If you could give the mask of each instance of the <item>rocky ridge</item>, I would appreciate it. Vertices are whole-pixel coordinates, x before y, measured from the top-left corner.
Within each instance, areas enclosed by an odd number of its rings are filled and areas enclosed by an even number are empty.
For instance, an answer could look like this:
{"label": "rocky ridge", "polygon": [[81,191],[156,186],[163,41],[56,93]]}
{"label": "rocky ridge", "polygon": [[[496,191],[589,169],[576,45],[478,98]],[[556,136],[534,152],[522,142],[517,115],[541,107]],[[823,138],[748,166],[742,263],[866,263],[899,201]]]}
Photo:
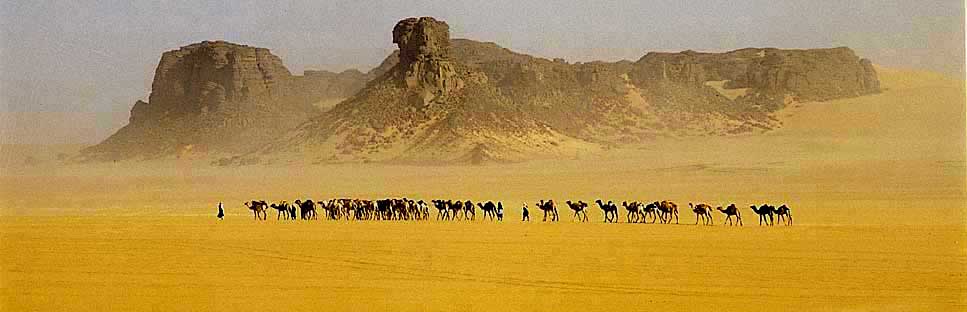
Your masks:
{"label": "rocky ridge", "polygon": [[[474,162],[523,160],[538,157],[566,157],[610,146],[642,142],[660,136],[725,135],[766,131],[782,125],[774,113],[790,103],[828,100],[879,93],[879,83],[870,61],[858,57],[848,48],[785,50],[770,48],[750,48],[720,53],[686,51],[675,53],[650,52],[637,61],[570,63],[561,59],[550,60],[517,53],[492,43],[450,38],[447,23],[425,16],[401,20],[393,29],[393,42],[400,48],[367,74],[354,70],[338,73],[308,71],[302,76],[293,76],[269,50],[218,42],[205,42],[165,53],[159,65],[149,102],[139,102],[132,110],[131,124],[89,151],[135,150],[137,155],[165,155],[185,146],[199,146],[232,156],[221,159],[220,164],[268,162],[296,158],[312,163],[358,161]],[[322,100],[347,98],[325,112],[312,105]],[[162,140],[164,149],[145,146]]]}

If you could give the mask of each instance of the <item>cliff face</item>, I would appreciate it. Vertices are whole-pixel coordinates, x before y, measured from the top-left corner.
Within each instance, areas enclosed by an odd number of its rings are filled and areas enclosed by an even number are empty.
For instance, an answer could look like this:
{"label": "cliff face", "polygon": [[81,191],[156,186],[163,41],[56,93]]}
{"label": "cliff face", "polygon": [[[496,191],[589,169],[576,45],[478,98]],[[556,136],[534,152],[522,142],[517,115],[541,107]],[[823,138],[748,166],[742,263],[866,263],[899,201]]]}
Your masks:
{"label": "cliff face", "polygon": [[458,83],[454,66],[450,59],[450,53],[449,26],[444,22],[425,17],[401,20],[393,29],[393,42],[399,46],[398,61],[395,73],[395,78],[408,88],[419,88],[424,90],[428,101],[435,97],[444,96],[457,87]]}
{"label": "cliff face", "polygon": [[780,50],[772,49],[764,50],[764,56],[759,60],[750,64],[746,75],[747,87],[781,93],[790,93],[806,101],[822,101],[847,97],[852,97],[879,92],[879,82],[870,61],[857,57],[853,51],[847,48],[796,50]]}
{"label": "cliff face", "polygon": [[218,41],[207,41],[164,52],[156,69],[149,101],[137,101],[132,108],[128,124],[102,143],[86,149],[82,153],[86,159],[113,160],[135,158],[159,158],[182,155],[187,151],[194,153],[236,153],[270,141],[320,112],[313,104],[328,99],[339,99],[348,97],[362,87],[369,77],[357,71],[349,71],[338,74],[326,72],[310,72],[305,76],[293,76],[279,58],[266,49]]}
{"label": "cliff face", "polygon": [[678,53],[649,53],[636,62],[630,74],[637,85],[645,85],[659,81],[665,81],[699,86],[709,81],[726,81],[725,87],[731,89],[750,88],[752,92],[771,94],[789,94],[805,101],[822,101],[840,98],[857,96],[879,92],[879,83],[875,72],[869,60],[858,58],[850,48],[841,47],[829,49],[783,50],[770,48],[764,49],[744,49],[723,53],[700,53],[692,51],[686,51]]}
{"label": "cliff face", "polygon": [[[180,115],[217,111],[241,110],[248,109],[243,104],[264,103],[271,99],[283,96],[283,86],[292,76],[277,56],[271,54],[268,49],[245,46],[220,41],[210,42],[206,41],[163,53],[156,71],[149,100],[150,108],[146,111],[173,117]],[[161,116],[151,116],[149,112],[148,118]]]}

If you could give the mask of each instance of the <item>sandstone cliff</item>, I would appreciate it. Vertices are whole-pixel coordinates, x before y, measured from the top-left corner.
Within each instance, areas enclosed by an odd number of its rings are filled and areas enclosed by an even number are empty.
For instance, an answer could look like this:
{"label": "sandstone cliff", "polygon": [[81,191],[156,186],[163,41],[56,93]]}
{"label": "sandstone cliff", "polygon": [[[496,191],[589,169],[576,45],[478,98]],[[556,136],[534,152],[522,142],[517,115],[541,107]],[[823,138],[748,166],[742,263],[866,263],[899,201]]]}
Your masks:
{"label": "sandstone cliff", "polygon": [[314,104],[327,99],[341,99],[351,96],[364,85],[368,77],[356,70],[337,74],[326,72],[307,72],[305,76],[293,76],[279,58],[266,49],[218,41],[204,41],[164,53],[157,66],[148,102],[137,101],[132,108],[128,124],[102,143],[83,150],[82,155],[85,159],[114,160],[133,158],[153,158],[193,154],[239,153],[273,140],[295,126],[320,113]]}

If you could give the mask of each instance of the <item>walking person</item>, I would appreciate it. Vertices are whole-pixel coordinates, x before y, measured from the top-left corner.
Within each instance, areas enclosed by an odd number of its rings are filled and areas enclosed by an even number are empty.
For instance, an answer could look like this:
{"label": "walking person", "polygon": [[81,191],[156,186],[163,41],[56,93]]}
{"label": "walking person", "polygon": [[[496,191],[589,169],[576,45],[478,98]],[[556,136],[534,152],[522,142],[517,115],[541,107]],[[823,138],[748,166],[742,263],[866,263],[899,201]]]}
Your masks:
{"label": "walking person", "polygon": [[528,203],[524,202],[522,208],[522,222],[526,221],[530,221],[529,216],[529,212],[527,208],[527,204]]}
{"label": "walking person", "polygon": [[498,202],[497,207],[497,213],[496,211],[497,216],[497,220],[498,222],[502,221],[503,213],[502,203],[500,202]]}
{"label": "walking person", "polygon": [[225,215],[224,211],[223,204],[222,202],[219,202],[217,208],[218,210],[217,217],[219,220],[223,220]]}

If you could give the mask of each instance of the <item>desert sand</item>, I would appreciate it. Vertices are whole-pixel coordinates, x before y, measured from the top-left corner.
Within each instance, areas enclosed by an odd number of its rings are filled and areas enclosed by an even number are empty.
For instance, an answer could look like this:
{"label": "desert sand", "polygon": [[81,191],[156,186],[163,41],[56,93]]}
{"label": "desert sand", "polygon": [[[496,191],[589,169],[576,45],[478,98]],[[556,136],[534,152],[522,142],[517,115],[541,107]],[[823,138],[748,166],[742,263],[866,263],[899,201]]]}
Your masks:
{"label": "desert sand", "polygon": [[[964,81],[930,73],[879,68],[884,93],[850,99],[794,105],[782,112],[783,128],[768,133],[727,137],[664,138],[642,146],[573,155],[574,159],[477,166],[416,166],[385,164],[349,164],[301,167],[272,166],[210,167],[205,160],[182,159],[145,164],[126,162],[91,165],[57,165],[52,152],[35,157],[45,161],[30,167],[11,165],[39,148],[4,146],[0,190],[0,310],[385,310],[611,310],[654,309],[693,310],[953,311],[967,309],[967,179]],[[242,202],[253,199],[280,200],[392,196],[503,201],[507,210],[506,222],[310,222],[254,221]],[[561,207],[562,223],[544,225],[533,207],[531,223],[519,223],[520,202],[542,200],[673,200],[681,206],[702,202],[717,206],[734,202],[742,209],[745,227],[721,227],[722,214],[716,213],[714,227],[694,226],[694,214],[683,208],[681,225],[602,224],[600,209],[591,209],[589,224],[574,223],[566,207]],[[748,204],[790,204],[796,220],[794,227],[759,227]],[[215,202],[226,202],[227,220],[215,221]]]}

